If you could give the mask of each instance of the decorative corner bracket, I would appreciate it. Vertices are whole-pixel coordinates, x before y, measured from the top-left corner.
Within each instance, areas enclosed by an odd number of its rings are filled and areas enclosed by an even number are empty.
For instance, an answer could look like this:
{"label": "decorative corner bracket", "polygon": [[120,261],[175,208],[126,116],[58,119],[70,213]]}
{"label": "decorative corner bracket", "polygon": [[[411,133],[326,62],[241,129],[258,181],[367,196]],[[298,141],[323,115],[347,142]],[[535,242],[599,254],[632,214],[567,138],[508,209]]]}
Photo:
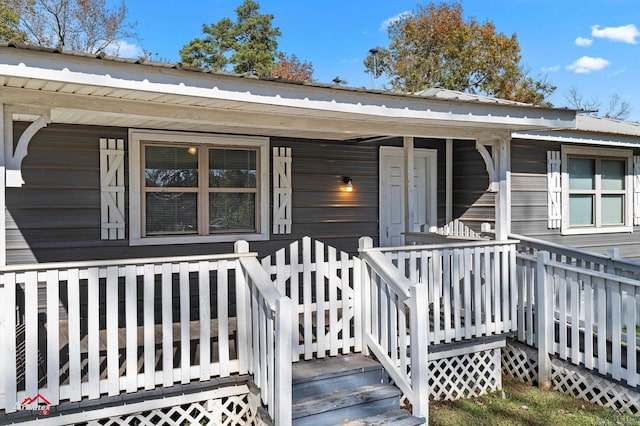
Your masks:
{"label": "decorative corner bracket", "polygon": [[41,129],[47,126],[51,121],[51,116],[49,111],[28,115],[37,117],[23,132],[20,136],[18,142],[14,148],[13,141],[13,120],[15,112],[5,110],[4,118],[5,140],[5,159],[6,181],[6,187],[21,187],[25,183],[22,176],[21,164],[28,152],[28,147],[31,140],[36,133]]}
{"label": "decorative corner bracket", "polygon": [[[485,163],[486,169],[488,173],[489,177],[489,183],[488,192],[498,192],[499,188],[499,179],[497,171],[495,155],[494,151],[495,143],[494,141],[486,141],[476,140],[476,148],[482,157]],[[488,147],[492,148],[490,153]]]}

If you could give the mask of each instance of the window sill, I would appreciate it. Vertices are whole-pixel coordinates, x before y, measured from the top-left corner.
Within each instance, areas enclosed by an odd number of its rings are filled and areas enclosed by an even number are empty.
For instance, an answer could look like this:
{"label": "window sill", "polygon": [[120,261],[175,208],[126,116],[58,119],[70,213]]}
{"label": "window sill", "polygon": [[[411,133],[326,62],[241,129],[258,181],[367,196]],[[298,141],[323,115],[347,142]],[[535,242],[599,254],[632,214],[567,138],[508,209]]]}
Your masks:
{"label": "window sill", "polygon": [[588,228],[589,227],[581,228],[562,228],[561,233],[563,235],[578,235],[601,234],[626,233],[633,233],[633,226],[618,226],[616,227]]}
{"label": "window sill", "polygon": [[262,241],[270,239],[268,233],[261,233],[259,234],[254,233],[250,234],[228,234],[220,235],[198,236],[189,235],[181,236],[175,236],[139,237],[131,237],[128,245],[133,246],[167,245],[188,244],[210,243],[223,242],[234,242],[238,240],[253,241]]}

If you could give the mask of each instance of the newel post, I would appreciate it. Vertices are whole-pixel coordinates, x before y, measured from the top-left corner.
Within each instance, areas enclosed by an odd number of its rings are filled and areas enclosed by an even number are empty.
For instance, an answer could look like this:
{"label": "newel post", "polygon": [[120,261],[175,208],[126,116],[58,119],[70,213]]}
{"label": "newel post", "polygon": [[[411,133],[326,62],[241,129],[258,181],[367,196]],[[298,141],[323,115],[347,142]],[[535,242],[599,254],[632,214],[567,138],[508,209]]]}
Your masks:
{"label": "newel post", "polygon": [[360,264],[361,270],[360,274],[361,278],[361,293],[360,298],[362,317],[362,351],[363,355],[369,355],[368,344],[368,338],[371,334],[372,313],[371,310],[371,281],[370,270],[366,260],[366,252],[363,250],[373,248],[373,239],[370,237],[361,237],[359,240],[359,248],[361,260]]}
{"label": "newel post", "polygon": [[538,377],[539,387],[543,389],[547,389],[551,388],[551,360],[553,332],[553,296],[550,290],[552,278],[551,274],[547,273],[547,265],[550,260],[549,252],[539,250],[537,259],[536,276],[535,284],[536,286],[536,338],[538,349]]}
{"label": "newel post", "polygon": [[413,409],[413,415],[419,417],[424,417],[428,425],[428,405],[429,399],[428,376],[428,347],[429,335],[427,285],[425,283],[414,285],[410,288],[410,335],[411,357],[411,384],[413,392],[413,397],[412,401]]}
{"label": "newel post", "polygon": [[274,392],[275,396],[274,400],[275,404],[274,415],[277,425],[286,426],[291,425],[292,421],[292,354],[291,335],[293,331],[291,318],[293,314],[292,300],[287,297],[281,297],[276,301],[275,314],[276,327],[275,332],[275,363],[276,361]]}
{"label": "newel post", "polygon": [[[237,259],[235,272],[236,282],[237,325],[238,341],[238,354],[240,374],[246,374],[253,371],[251,355],[254,353],[251,345],[252,341],[251,318],[251,293],[247,276],[239,259]],[[249,252],[249,245],[247,241],[239,240],[234,243],[234,254],[241,254]]]}

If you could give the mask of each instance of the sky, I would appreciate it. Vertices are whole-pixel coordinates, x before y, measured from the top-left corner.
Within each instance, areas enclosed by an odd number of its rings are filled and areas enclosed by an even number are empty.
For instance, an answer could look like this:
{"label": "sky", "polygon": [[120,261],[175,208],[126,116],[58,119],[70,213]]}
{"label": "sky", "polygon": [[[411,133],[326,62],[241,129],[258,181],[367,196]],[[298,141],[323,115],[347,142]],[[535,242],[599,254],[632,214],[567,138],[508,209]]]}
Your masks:
{"label": "sky", "polygon": [[[567,106],[566,96],[573,87],[587,100],[597,99],[604,110],[613,94],[632,105],[629,121],[640,121],[640,0],[461,0],[464,17],[474,17],[478,22],[492,21],[498,32],[517,35],[521,50],[521,62],[533,77],[545,77],[558,88],[548,100],[556,107]],[[260,12],[274,15],[273,25],[279,27],[282,34],[278,39],[278,50],[312,63],[316,82],[331,83],[337,76],[350,87],[384,88],[385,78],[374,79],[365,72],[363,62],[371,48],[390,45],[385,25],[401,14],[415,10],[417,5],[426,3],[415,0],[298,0],[256,0],[260,5]],[[235,20],[235,10],[244,0],[126,0],[130,20],[136,22],[140,40],[124,40],[119,51],[122,56],[135,57],[144,49],[169,62],[178,62],[180,49],[191,40],[202,35],[202,24],[212,24],[227,16]]]}

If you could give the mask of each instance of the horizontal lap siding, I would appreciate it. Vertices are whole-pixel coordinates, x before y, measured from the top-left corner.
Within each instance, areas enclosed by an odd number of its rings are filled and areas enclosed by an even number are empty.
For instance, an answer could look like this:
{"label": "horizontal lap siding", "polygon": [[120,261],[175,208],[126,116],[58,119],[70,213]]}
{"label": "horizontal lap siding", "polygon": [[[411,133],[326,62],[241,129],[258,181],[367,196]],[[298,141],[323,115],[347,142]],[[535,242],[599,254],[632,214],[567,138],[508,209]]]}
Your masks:
{"label": "horizontal lap siding", "polygon": [[515,139],[512,142],[512,172],[511,176],[512,194],[512,232],[518,234],[601,253],[605,253],[609,248],[618,247],[622,256],[640,258],[640,227],[635,227],[633,233],[621,233],[582,235],[561,235],[560,229],[547,229],[547,151],[561,151],[561,144],[556,142],[538,141],[531,141]]}
{"label": "horizontal lap siding", "polygon": [[[233,252],[233,242],[221,243],[129,247],[128,240],[101,241],[100,233],[99,137],[127,139],[127,129],[90,126],[76,126],[53,124],[39,131],[31,141],[28,154],[23,162],[23,176],[26,184],[21,188],[7,188],[7,258],[9,264],[43,262],[226,253]],[[263,255],[270,254],[291,241],[306,235],[323,240],[341,250],[356,252],[358,238],[365,235],[376,237],[378,232],[378,148],[374,146],[311,140],[271,138],[271,146],[287,146],[292,148],[293,220],[292,233],[288,235],[272,235],[269,241],[252,242],[249,247]],[[354,190],[351,194],[343,191],[342,176],[353,178]],[[15,138],[26,126],[17,122],[15,126]],[[125,195],[127,232],[128,237],[128,191]],[[128,166],[125,179],[128,188]]]}
{"label": "horizontal lap siding", "polygon": [[453,218],[459,219],[474,230],[480,230],[481,224],[487,222],[493,225],[495,221],[495,197],[493,193],[487,192],[489,181],[484,161],[475,146],[475,141],[454,140],[453,145]]}
{"label": "horizontal lap siding", "polygon": [[[282,247],[290,241],[309,236],[322,240],[338,249],[354,253],[357,249],[357,241],[362,236],[378,237],[378,147],[370,145],[284,138],[271,138],[271,146],[291,147],[292,157],[292,233],[288,235],[272,235],[269,243],[255,243],[251,246],[263,247],[262,252],[269,253]],[[344,192],[343,176],[349,176],[353,181],[353,192]]]}

